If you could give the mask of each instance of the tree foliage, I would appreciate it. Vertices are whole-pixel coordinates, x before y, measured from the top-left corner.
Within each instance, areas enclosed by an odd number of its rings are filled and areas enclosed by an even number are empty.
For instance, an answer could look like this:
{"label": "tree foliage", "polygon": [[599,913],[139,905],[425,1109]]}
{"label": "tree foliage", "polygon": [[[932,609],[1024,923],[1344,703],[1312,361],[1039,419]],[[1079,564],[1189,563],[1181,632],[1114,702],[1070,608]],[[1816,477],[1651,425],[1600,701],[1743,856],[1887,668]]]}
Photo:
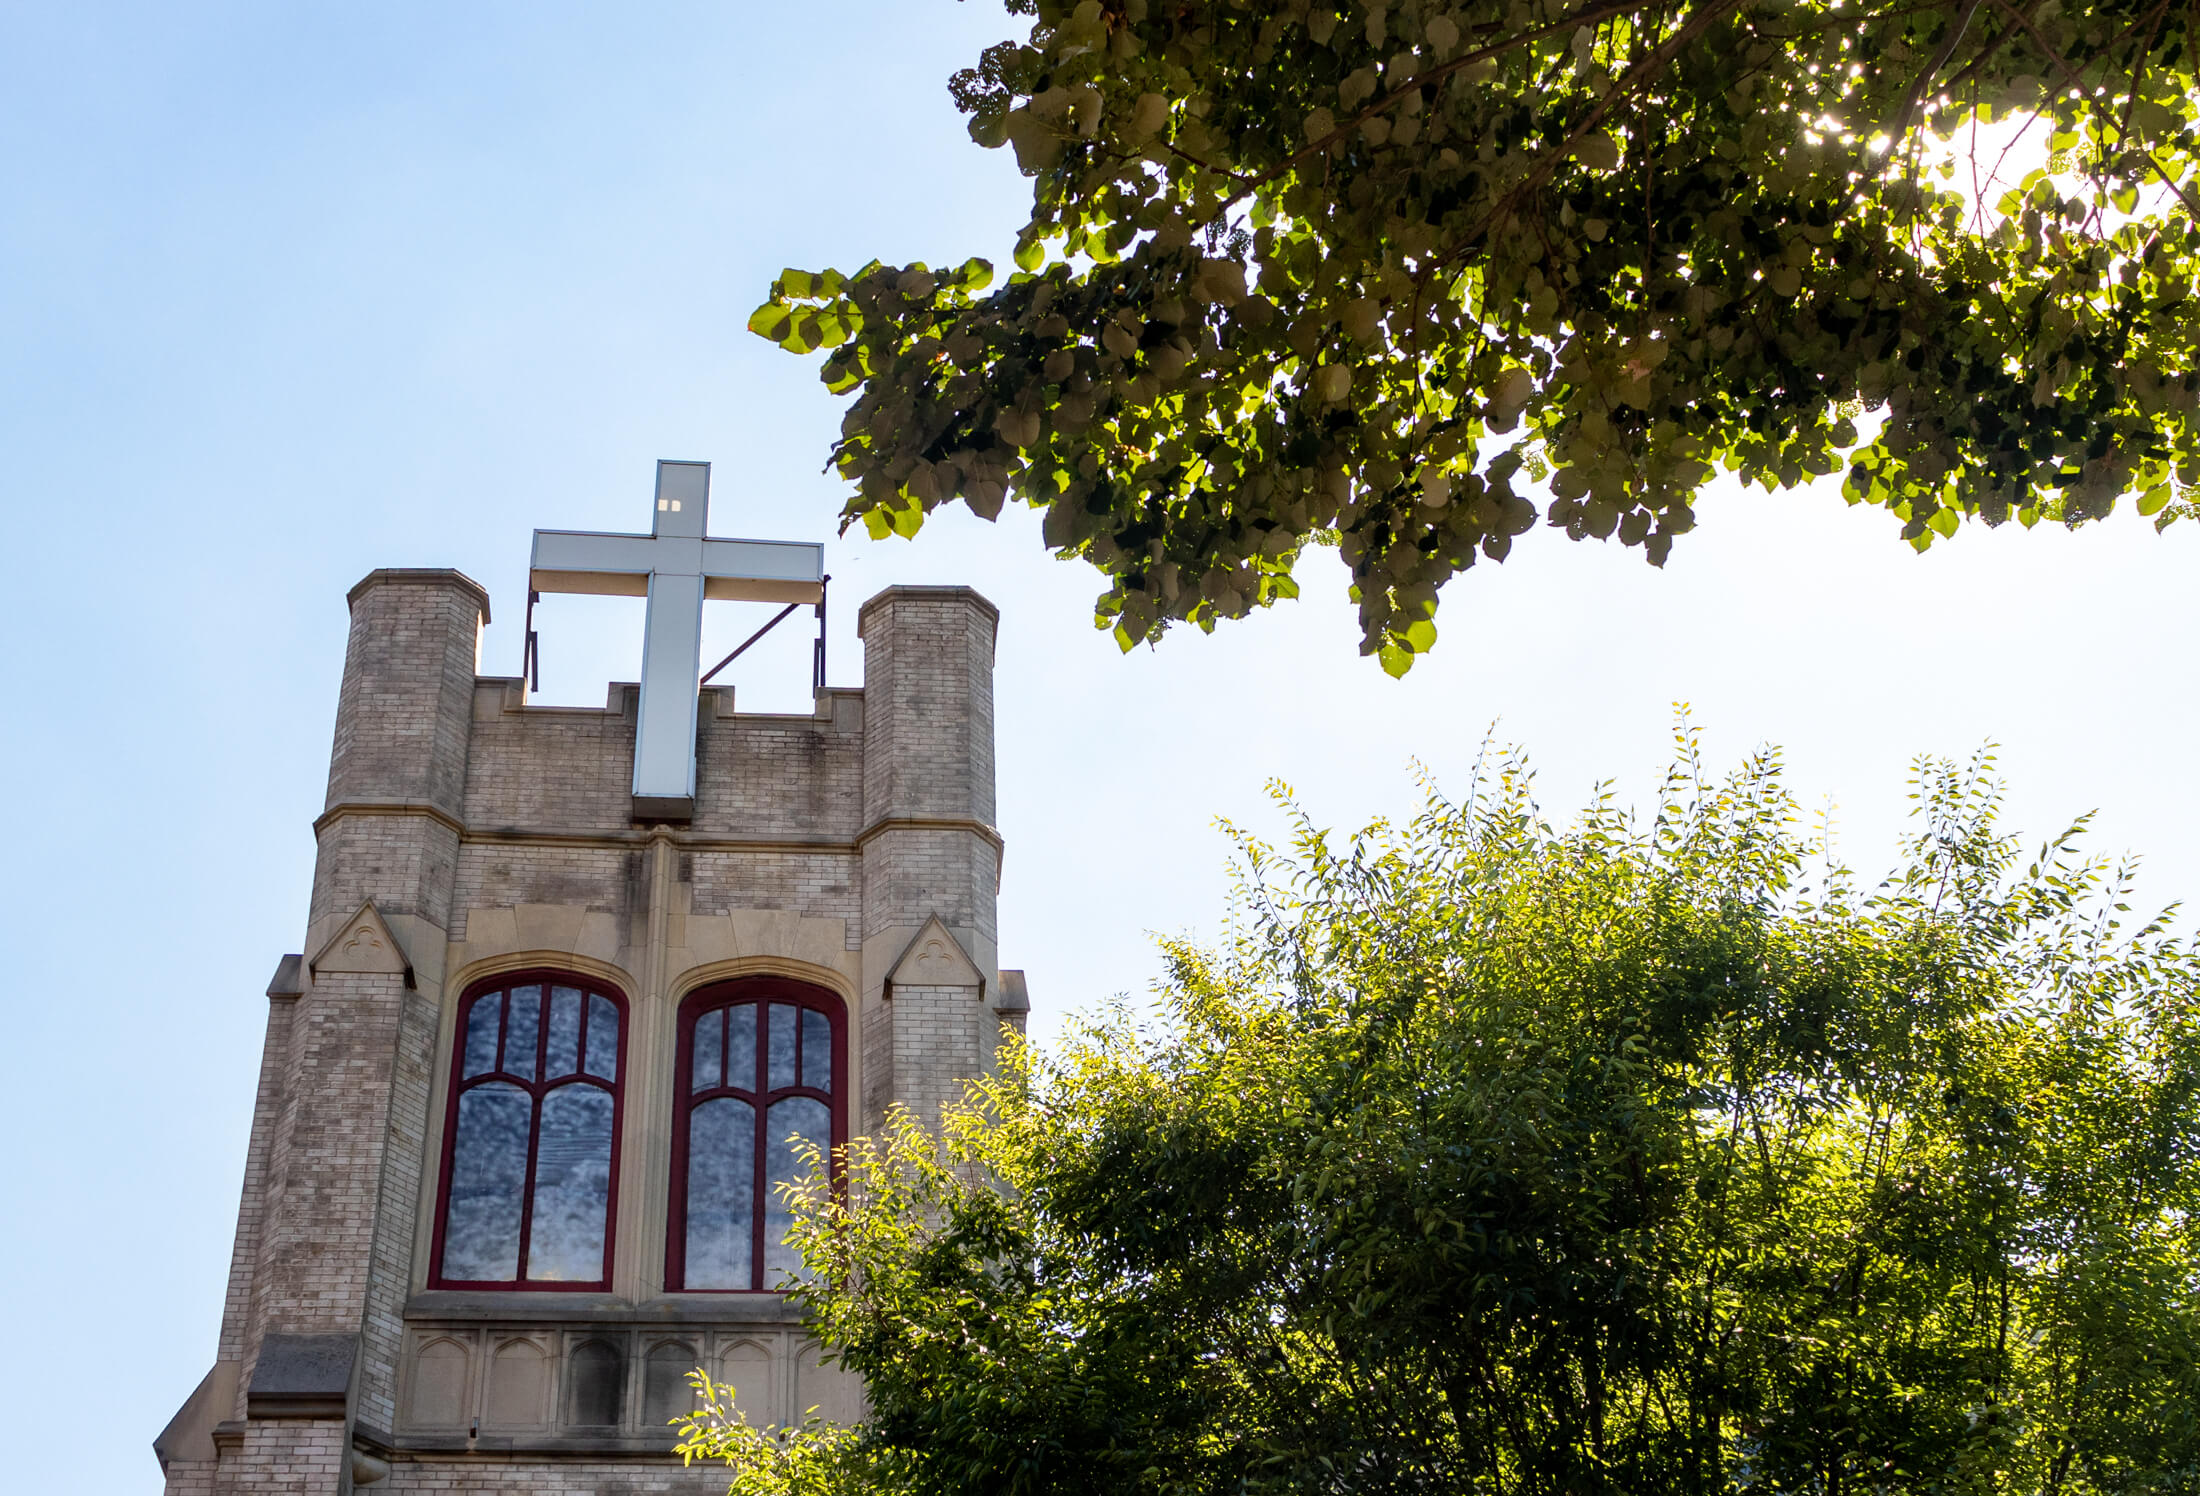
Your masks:
{"label": "tree foliage", "polygon": [[[1334,540],[1351,569],[1367,649],[1397,674],[1434,643],[1437,588],[1478,559],[1500,560],[1538,518],[1576,539],[1614,537],[1661,563],[1718,467],[1782,488],[1845,469],[1849,501],[1889,507],[1921,548],[1968,517],[2080,524],[2135,490],[2140,512],[2168,522],[2199,475],[2195,96],[2200,42],[2192,6],[2156,0],[1009,0],[1033,25],[952,81],[977,142],[1012,147],[1034,195],[1005,284],[984,261],[784,274],[750,327],[796,353],[828,349],[823,379],[854,397],[832,460],[853,487],[845,521],[905,536],[947,501],[993,518],[1010,495],[1045,510],[1045,542],[1108,576],[1098,616],[1127,648],[1181,619],[1203,627],[1295,593],[1292,565],[1309,540]],[[2040,169],[1997,183],[1977,127],[2015,119]]]}
{"label": "tree foliage", "polygon": [[844,1196],[813,1185],[801,1208],[809,1326],[869,1386],[871,1415],[854,1429],[750,1430],[720,1399],[688,1428],[691,1456],[734,1458],[737,1493],[1536,1493],[2180,1492],[2200,1480],[2200,960],[2158,923],[2123,925],[2124,881],[2078,851],[2076,828],[2028,858],[1996,826],[1990,762],[1920,764],[1920,820],[1905,870],[1873,887],[1812,856],[1770,755],[1708,782],[1690,742],[1653,813],[1638,822],[1602,799],[1566,830],[1540,820],[1516,759],[1469,799],[1339,842],[1301,820],[1288,853],[1246,838],[1234,937],[1217,951],[1173,943],[1159,1018],[1115,1011],[980,1089],[941,1151],[910,1118],[851,1152]]}

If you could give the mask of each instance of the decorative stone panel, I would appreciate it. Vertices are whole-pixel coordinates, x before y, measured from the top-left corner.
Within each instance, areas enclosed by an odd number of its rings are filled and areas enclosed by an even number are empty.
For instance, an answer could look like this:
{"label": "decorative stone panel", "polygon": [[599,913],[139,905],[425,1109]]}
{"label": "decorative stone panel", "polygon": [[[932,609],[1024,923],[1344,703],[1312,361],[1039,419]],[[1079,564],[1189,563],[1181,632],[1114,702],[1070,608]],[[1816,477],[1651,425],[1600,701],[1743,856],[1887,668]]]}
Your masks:
{"label": "decorative stone panel", "polygon": [[676,1440],[670,1423],[696,1406],[690,1375],[701,1368],[736,1391],[735,1405],[759,1428],[799,1419],[813,1406],[836,1420],[860,1417],[861,1389],[855,1377],[820,1364],[815,1347],[802,1332],[785,1323],[642,1326],[628,1322],[568,1325],[427,1324],[408,1330],[399,1377],[401,1419],[387,1434],[393,1452],[523,1451],[637,1453],[669,1451]]}

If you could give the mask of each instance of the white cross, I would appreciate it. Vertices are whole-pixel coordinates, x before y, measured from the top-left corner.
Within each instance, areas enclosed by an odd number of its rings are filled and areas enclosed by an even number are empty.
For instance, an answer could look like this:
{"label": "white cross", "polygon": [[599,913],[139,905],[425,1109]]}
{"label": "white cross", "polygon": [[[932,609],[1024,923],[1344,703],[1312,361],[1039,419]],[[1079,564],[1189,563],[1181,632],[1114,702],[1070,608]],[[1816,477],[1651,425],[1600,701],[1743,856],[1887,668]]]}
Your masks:
{"label": "white cross", "polygon": [[648,597],[632,792],[635,818],[688,819],[693,813],[702,605],[707,598],[814,604],[822,599],[822,544],[707,538],[709,463],[659,461],[653,531],[646,535],[535,530],[529,585],[533,591]]}

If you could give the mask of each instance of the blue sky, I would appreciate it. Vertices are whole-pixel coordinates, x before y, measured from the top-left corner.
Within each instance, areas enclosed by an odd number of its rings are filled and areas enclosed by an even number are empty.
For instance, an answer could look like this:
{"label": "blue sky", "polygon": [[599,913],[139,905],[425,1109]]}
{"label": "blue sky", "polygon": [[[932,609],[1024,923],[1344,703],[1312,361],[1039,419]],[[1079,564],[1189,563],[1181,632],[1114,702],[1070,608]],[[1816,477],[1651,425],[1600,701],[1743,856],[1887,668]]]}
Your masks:
{"label": "blue sky", "polygon": [[[150,1439],[211,1362],[270,971],[300,941],[351,583],[377,565],[459,566],[494,595],[483,669],[515,673],[530,528],[643,529],[654,458],[713,459],[716,533],[829,539],[840,497],[820,470],[840,409],[802,363],[741,331],[779,268],[1004,252],[1025,197],[1009,156],[969,146],[942,84],[1005,28],[996,8],[941,0],[754,5],[75,4],[0,6],[0,764],[7,785],[0,921],[11,979],[0,1117],[0,1275],[18,1306],[0,1381],[0,1440],[20,1490],[157,1491]],[[2151,900],[2200,889],[2200,806],[2189,770],[2196,530],[2159,537],[2127,515],[2084,535],[1972,532],[1922,558],[1832,494],[1715,493],[1662,574],[1623,552],[1541,533],[1448,591],[1438,653],[1401,683],[1361,658],[1334,558],[1307,562],[1305,603],[1125,658],[1090,626],[1091,573],[1047,559],[1027,518],[938,520],[915,543],[833,540],[835,681],[860,679],[853,604],[890,581],[969,581],[998,602],[1004,962],[1026,966],[1042,1022],[1151,979],[1150,930],[1215,932],[1226,851],[1215,816],[1268,826],[1263,781],[1285,778],[1323,820],[1347,824],[1410,805],[1409,759],[1458,787],[1489,724],[1533,749],[1551,808],[1576,805],[1600,777],[1639,801],[1664,761],[1673,702],[1691,701],[1718,760],[1779,742],[1807,801],[1835,803],[1850,860],[1880,867],[1900,826],[1909,756],[2001,741],[2014,822],[2036,835],[2097,807],[2100,846],[2145,851]],[[541,610],[547,696],[591,703],[639,666],[639,603],[561,598]],[[745,706],[800,706],[807,647],[791,634],[737,667]],[[759,619],[728,606],[710,624],[721,653]]]}

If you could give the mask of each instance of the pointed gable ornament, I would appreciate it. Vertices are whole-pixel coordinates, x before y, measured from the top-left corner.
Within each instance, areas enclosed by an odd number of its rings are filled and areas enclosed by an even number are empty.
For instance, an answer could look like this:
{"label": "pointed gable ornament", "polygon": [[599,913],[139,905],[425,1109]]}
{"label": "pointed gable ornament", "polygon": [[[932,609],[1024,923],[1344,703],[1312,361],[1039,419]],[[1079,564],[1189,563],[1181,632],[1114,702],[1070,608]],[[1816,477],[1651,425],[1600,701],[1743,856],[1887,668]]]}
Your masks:
{"label": "pointed gable ornament", "polygon": [[937,987],[983,989],[985,982],[979,970],[955,937],[936,915],[929,918],[899,958],[886,979],[886,995],[890,998],[897,987]]}
{"label": "pointed gable ornament", "polygon": [[308,964],[314,978],[330,974],[402,974],[408,986],[412,985],[412,966],[395,936],[369,898]]}

